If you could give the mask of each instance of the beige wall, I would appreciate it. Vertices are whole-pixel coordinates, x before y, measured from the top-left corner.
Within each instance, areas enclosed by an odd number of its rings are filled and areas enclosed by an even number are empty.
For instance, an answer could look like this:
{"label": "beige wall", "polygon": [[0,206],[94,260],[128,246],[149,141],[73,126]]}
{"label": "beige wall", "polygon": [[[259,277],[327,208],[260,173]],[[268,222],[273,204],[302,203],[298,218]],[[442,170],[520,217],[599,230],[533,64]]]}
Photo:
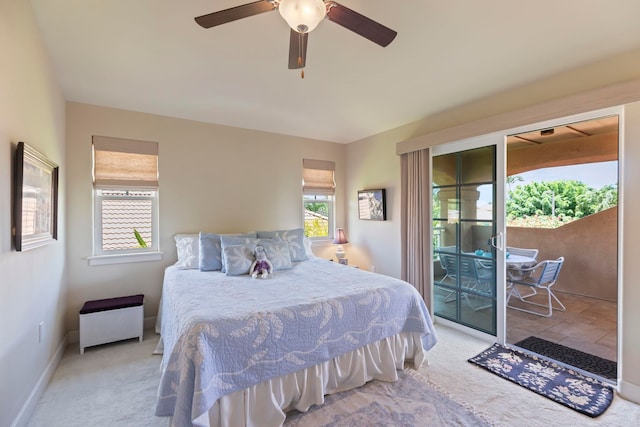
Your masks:
{"label": "beige wall", "polygon": [[[346,206],[348,210],[348,238],[351,244],[345,248],[349,262],[369,271],[374,265],[376,272],[398,278],[401,276],[400,249],[400,158],[395,153],[395,146],[384,140],[373,139],[347,145],[346,192]],[[387,221],[360,220],[358,217],[357,190],[382,188],[386,190]]]}
{"label": "beige wall", "polygon": [[[44,378],[42,386],[46,385],[47,364],[54,359],[66,331],[63,322],[65,304],[65,192],[66,170],[65,157],[64,101],[59,87],[52,77],[53,73],[34,21],[28,1],[1,1],[0,6],[0,49],[3,59],[0,69],[0,426],[10,426],[23,410],[28,413],[29,409],[23,406],[40,379]],[[46,246],[23,252],[15,252],[11,236],[13,203],[12,198],[15,149],[18,141],[24,141],[40,151],[60,166],[59,239]],[[44,322],[42,341],[38,341],[38,324]]]}
{"label": "beige wall", "polygon": [[[302,158],[332,160],[336,162],[337,224],[344,224],[344,145],[191,121],[69,102],[67,108],[68,221],[70,225],[67,262],[69,287],[67,297],[66,326],[69,331],[78,330],[78,311],[85,300],[138,293],[145,293],[145,317],[155,317],[160,296],[164,267],[175,262],[176,254],[173,236],[177,233],[206,231],[220,233],[302,227]],[[160,248],[164,255],[162,261],[98,266],[88,266],[87,257],[92,255],[92,220],[91,135],[97,135],[155,141],[159,142],[160,205]],[[331,258],[334,247],[314,248],[318,255]]]}

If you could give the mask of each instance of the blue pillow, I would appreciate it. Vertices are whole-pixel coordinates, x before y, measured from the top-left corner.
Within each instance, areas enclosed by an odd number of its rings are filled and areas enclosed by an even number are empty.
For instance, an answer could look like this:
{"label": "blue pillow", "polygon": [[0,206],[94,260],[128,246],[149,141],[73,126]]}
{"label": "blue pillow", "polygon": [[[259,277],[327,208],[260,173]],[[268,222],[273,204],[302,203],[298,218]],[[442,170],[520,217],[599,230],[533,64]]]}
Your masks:
{"label": "blue pillow", "polygon": [[224,235],[212,233],[205,233],[201,232],[199,235],[200,250],[199,255],[199,267],[201,271],[223,270],[223,264],[222,245],[221,238],[225,238],[231,236],[251,237],[253,238],[257,237],[255,233],[229,235]]}
{"label": "blue pillow", "polygon": [[200,248],[199,255],[199,269],[202,271],[206,271],[221,270],[222,266],[221,255],[221,248],[220,235],[212,233],[204,233],[200,232],[199,237],[199,244]]}
{"label": "blue pillow", "polygon": [[308,260],[304,244],[304,229],[298,228],[299,229],[270,231],[258,231],[257,235],[259,238],[278,239],[287,242],[290,251],[291,261],[295,262]]}
{"label": "blue pillow", "polygon": [[[252,252],[259,241],[256,237],[256,233],[248,233],[250,234],[236,235],[220,235],[221,250],[221,271],[226,273],[226,268],[224,250],[225,246],[232,246],[243,245],[251,247]],[[248,273],[248,267],[247,270]]]}
{"label": "blue pillow", "polygon": [[248,274],[251,266],[255,258],[254,253],[255,247],[244,245],[225,245],[223,249],[224,269],[227,276],[233,276],[237,275]]}

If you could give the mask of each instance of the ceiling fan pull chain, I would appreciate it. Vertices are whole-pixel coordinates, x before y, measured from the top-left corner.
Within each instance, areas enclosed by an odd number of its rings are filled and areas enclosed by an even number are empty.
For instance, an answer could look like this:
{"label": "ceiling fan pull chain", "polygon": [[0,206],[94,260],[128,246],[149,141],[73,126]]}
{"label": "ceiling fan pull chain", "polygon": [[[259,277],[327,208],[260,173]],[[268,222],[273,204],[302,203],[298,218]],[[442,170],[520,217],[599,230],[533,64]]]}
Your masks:
{"label": "ceiling fan pull chain", "polygon": [[[299,32],[299,44],[298,42],[299,49],[298,62],[298,66],[302,66],[302,60],[304,45],[304,34],[301,32]],[[302,67],[301,72],[301,79],[304,79],[304,70]]]}

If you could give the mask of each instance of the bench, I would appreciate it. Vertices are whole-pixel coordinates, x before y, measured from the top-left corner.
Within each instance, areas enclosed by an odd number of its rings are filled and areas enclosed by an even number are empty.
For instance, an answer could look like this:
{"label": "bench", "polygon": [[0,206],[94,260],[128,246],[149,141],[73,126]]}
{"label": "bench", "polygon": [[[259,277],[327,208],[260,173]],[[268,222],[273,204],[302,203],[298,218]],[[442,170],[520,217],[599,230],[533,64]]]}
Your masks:
{"label": "bench", "polygon": [[80,354],[84,354],[84,349],[88,347],[137,337],[141,343],[143,339],[143,308],[144,294],[96,300],[85,302],[79,313],[79,338]]}

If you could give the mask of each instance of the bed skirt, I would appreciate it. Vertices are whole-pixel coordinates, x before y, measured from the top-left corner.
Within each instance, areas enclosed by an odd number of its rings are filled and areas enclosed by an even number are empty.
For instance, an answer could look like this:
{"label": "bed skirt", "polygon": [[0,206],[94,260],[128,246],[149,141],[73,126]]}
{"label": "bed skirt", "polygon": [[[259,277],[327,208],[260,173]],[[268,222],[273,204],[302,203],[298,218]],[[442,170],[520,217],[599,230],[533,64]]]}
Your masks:
{"label": "bed skirt", "polygon": [[[204,427],[273,427],[282,426],[285,421],[287,411],[294,410],[305,412],[313,405],[322,404],[326,395],[359,387],[374,379],[392,382],[398,379],[397,370],[403,370],[405,362],[412,361],[415,370],[425,363],[426,358],[419,333],[401,333],[347,353],[326,362],[289,374],[263,382],[251,387],[228,394],[219,399],[210,410],[193,421],[193,426]],[[170,422],[172,427],[182,427],[174,424]]]}

